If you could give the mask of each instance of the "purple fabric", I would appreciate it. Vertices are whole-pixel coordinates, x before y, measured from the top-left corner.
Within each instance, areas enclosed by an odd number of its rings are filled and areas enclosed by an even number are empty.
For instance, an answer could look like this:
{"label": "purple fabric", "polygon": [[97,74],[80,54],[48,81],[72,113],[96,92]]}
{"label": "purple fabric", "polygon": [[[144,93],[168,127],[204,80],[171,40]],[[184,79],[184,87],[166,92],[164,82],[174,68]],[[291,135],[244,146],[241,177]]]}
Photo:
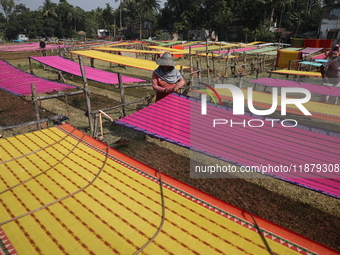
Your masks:
{"label": "purple fabric", "polygon": [[[66,59],[59,56],[47,56],[43,57],[30,57],[39,62],[52,67],[59,70],[78,76],[82,77],[80,66],[78,63]],[[107,84],[117,84],[119,83],[118,79],[118,75],[114,73],[108,72],[87,66],[84,66],[87,79],[96,81],[101,82]],[[145,82],[145,80],[135,78],[122,75],[122,83],[126,83]]]}
{"label": "purple fabric", "polygon": [[304,54],[312,54],[319,51],[323,50],[323,48],[314,48],[308,47],[303,49],[300,51]]}
{"label": "purple fabric", "polygon": [[[246,51],[250,50],[257,49],[256,47],[248,47],[246,48],[242,48],[232,49],[231,48],[229,52],[231,53],[238,52]],[[214,51],[214,53],[219,53],[223,54],[224,53],[228,53],[228,50],[225,50],[221,51]]]}
{"label": "purple fabric", "polygon": [[319,85],[306,83],[301,83],[293,81],[277,79],[273,78],[261,78],[255,80],[249,81],[252,83],[275,87],[299,87],[304,88],[308,90],[312,93],[335,96],[340,96],[340,87],[336,87],[323,85]]}
{"label": "purple fabric", "polygon": [[36,89],[37,93],[43,93],[55,91],[59,91],[67,89],[76,88],[76,86],[68,85],[56,82],[54,82],[41,78],[35,76],[25,72],[17,68],[2,60],[0,63],[0,88],[10,92],[17,95],[32,95],[31,88],[32,83],[36,85]]}
{"label": "purple fabric", "polygon": [[206,154],[240,166],[284,166],[289,167],[293,170],[287,173],[282,172],[267,174],[273,177],[332,196],[340,198],[340,180],[339,172],[325,173],[300,173],[300,171],[293,171],[294,166],[298,167],[307,164],[316,164],[339,165],[340,151],[340,134],[330,133],[323,130],[309,129],[305,126],[295,127],[283,127],[280,123],[276,123],[258,128],[240,125],[219,125],[212,127],[213,119],[228,119],[237,122],[248,121],[252,119],[260,120],[254,116],[244,115],[233,115],[231,111],[224,107],[207,104],[207,115],[200,115],[201,103],[197,100],[174,94],[170,94],[163,99],[135,113],[116,121],[117,124],[124,125],[165,140]]}

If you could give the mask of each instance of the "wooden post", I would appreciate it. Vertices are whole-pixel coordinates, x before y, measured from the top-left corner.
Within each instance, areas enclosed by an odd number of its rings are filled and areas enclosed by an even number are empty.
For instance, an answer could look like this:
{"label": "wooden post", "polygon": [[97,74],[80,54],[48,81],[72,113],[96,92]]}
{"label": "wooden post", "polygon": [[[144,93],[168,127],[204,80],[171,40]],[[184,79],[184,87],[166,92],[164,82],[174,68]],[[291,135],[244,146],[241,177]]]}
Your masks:
{"label": "wooden post", "polygon": [[225,75],[223,76],[228,77],[228,70],[227,70],[229,66],[229,52],[226,59],[226,60]]}
{"label": "wooden post", "polygon": [[100,132],[101,138],[100,136],[101,140],[104,136],[103,125],[102,119],[102,115],[103,114],[99,113],[99,118]]}
{"label": "wooden post", "polygon": [[34,75],[34,73],[32,67],[31,59],[32,58],[28,57],[29,63],[30,73]]}
{"label": "wooden post", "polygon": [[91,68],[92,66],[94,69],[94,58],[91,58],[90,61]]}
{"label": "wooden post", "polygon": [[212,51],[212,64],[213,66],[214,78],[218,75],[216,75],[215,64],[214,54]]}
{"label": "wooden post", "polygon": [[64,77],[63,76],[61,71],[57,71],[58,75],[58,80],[62,79],[65,84],[66,84],[66,81]]}
{"label": "wooden post", "polygon": [[98,124],[99,126],[98,121],[98,114],[94,114],[94,126],[93,135],[91,135],[95,138],[98,138]]}
{"label": "wooden post", "polygon": [[89,123],[90,131],[93,132],[93,123],[91,113],[91,106],[90,97],[90,93],[88,89],[88,84],[85,71],[83,60],[81,55],[78,55],[79,62],[82,75],[84,86],[84,91],[86,102],[88,115],[88,119]]}
{"label": "wooden post", "polygon": [[122,112],[124,118],[126,116],[125,103],[125,92],[124,87],[122,81],[121,73],[118,73],[118,78],[119,82],[120,92],[122,107]]}
{"label": "wooden post", "polygon": [[198,75],[198,81],[201,82],[201,66],[199,61],[197,61],[197,65]]}
{"label": "wooden post", "polygon": [[193,71],[193,65],[192,52],[192,48],[193,47],[189,46],[189,50],[190,62],[190,74],[191,72],[190,77],[190,84],[193,85],[193,73],[192,75]]}
{"label": "wooden post", "polygon": [[37,129],[40,130],[41,130],[40,116],[39,111],[39,107],[37,97],[36,88],[34,84],[31,84],[32,97],[34,104],[35,113],[37,122]]}
{"label": "wooden post", "polygon": [[206,37],[206,56],[207,72],[208,80],[208,84],[210,84],[210,72],[209,67],[210,69],[209,63],[208,48],[208,37]]}

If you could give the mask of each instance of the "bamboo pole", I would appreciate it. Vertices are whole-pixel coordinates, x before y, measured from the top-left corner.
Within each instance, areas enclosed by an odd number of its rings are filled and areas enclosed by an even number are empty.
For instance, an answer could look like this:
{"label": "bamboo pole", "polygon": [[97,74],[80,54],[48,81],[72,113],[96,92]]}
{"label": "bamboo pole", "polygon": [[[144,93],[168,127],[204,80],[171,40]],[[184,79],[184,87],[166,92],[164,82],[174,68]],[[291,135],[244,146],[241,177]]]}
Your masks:
{"label": "bamboo pole", "polygon": [[190,83],[192,86],[193,82],[193,73],[192,75],[193,71],[193,65],[192,52],[192,48],[193,47],[189,46],[189,50],[190,62],[190,74],[191,72],[190,79]]}
{"label": "bamboo pole", "polygon": [[[96,111],[90,113],[92,114],[96,114],[102,112],[104,112],[116,109],[122,107],[122,105],[119,105],[109,108]],[[144,101],[150,97],[146,97],[146,98],[136,100],[125,104],[125,106],[137,103]]]}
{"label": "bamboo pole", "polygon": [[118,77],[120,89],[120,93],[122,106],[122,112],[124,118],[126,116],[125,101],[125,93],[124,86],[122,82],[122,80],[121,73],[118,73]]}
{"label": "bamboo pole", "polygon": [[98,114],[94,114],[94,128],[92,137],[97,138],[98,136],[98,124],[99,126],[98,121]]}
{"label": "bamboo pole", "polygon": [[52,95],[38,97],[35,99],[40,100],[44,100],[53,98],[57,98],[67,96],[81,94],[84,92],[81,90],[79,91],[78,91],[67,93],[60,93]]}
{"label": "bamboo pole", "polygon": [[100,131],[101,137],[102,139],[104,135],[103,128],[102,115],[100,112],[99,115],[99,119]]}
{"label": "bamboo pole", "polygon": [[65,84],[66,84],[66,80],[65,80],[64,76],[63,76],[61,71],[57,70],[58,76],[58,80],[62,79]]}
{"label": "bamboo pole", "polygon": [[79,62],[81,70],[84,86],[84,91],[86,103],[88,115],[88,119],[89,123],[90,131],[93,132],[93,123],[91,115],[91,106],[90,97],[90,93],[88,89],[88,84],[85,71],[83,60],[81,55],[78,55]]}
{"label": "bamboo pole", "polygon": [[217,75],[216,74],[215,65],[215,61],[214,54],[212,51],[212,62],[214,75],[214,79]]}
{"label": "bamboo pole", "polygon": [[198,81],[201,82],[201,66],[199,61],[197,61],[197,65],[198,75]]}
{"label": "bamboo pole", "polygon": [[57,120],[61,118],[61,115],[57,115],[47,118],[41,119],[38,121],[33,121],[17,124],[9,126],[0,126],[0,130],[4,130],[16,128],[21,127],[32,125],[39,123],[47,122],[48,121],[53,120]]}
{"label": "bamboo pole", "polygon": [[31,59],[32,58],[28,57],[29,63],[30,73],[34,75],[34,73],[32,67]]}
{"label": "bamboo pole", "polygon": [[208,37],[206,37],[206,56],[207,72],[208,80],[208,84],[210,84],[210,76],[209,63],[208,48]]}
{"label": "bamboo pole", "polygon": [[32,97],[33,99],[35,112],[37,123],[37,129],[40,130],[41,130],[40,117],[39,111],[39,107],[37,98],[36,87],[32,82],[31,84]]}

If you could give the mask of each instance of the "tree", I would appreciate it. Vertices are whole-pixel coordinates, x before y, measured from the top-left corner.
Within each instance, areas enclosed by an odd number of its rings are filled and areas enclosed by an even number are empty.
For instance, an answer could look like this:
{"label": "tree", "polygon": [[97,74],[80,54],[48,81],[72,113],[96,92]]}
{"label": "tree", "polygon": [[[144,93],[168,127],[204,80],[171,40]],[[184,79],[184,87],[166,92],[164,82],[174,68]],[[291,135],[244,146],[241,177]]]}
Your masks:
{"label": "tree", "polygon": [[14,0],[0,0],[0,4],[4,12],[7,23],[8,22],[10,13],[11,13],[15,5]]}
{"label": "tree", "polygon": [[161,12],[161,16],[159,24],[164,28],[171,32],[183,32],[189,29],[201,29],[204,27],[205,19],[213,14],[205,11],[203,6],[206,0],[168,0],[165,4],[165,8]]}
{"label": "tree", "polygon": [[9,21],[7,25],[6,34],[7,39],[16,39],[19,33],[26,33],[31,39],[42,33],[44,28],[43,25],[43,18],[41,12],[37,11],[30,11],[24,4],[16,5],[13,11],[9,16]]}
{"label": "tree", "polygon": [[124,3],[134,2],[134,0],[115,0],[115,2],[121,1],[120,2],[119,8],[120,10],[120,28],[121,28],[123,27],[122,22],[122,10]]}
{"label": "tree", "polygon": [[60,0],[58,6],[57,4],[56,12],[58,16],[58,25],[56,29],[57,36],[62,38],[67,37],[73,37],[73,30],[72,32],[74,25],[74,17],[78,14],[75,14],[73,6],[69,4],[66,0]]}
{"label": "tree", "polygon": [[160,9],[160,1],[158,0],[139,0],[137,4],[137,10],[139,14],[140,20],[140,39],[142,39],[142,19],[143,15],[145,17],[151,16],[153,12],[158,12]]}
{"label": "tree", "polygon": [[56,12],[56,7],[58,6],[54,3],[50,1],[52,0],[45,0],[45,2],[43,4],[41,11],[43,15],[43,16],[50,17],[56,17],[58,16]]}
{"label": "tree", "polygon": [[271,27],[274,19],[273,20],[275,10],[281,3],[281,5],[288,4],[294,1],[295,0],[261,0],[263,1],[270,6],[270,15],[269,19],[268,32]]}
{"label": "tree", "polygon": [[84,12],[81,8],[77,6],[76,8],[71,8],[70,12],[67,15],[67,20],[74,25],[73,26],[74,31],[78,30],[77,29],[77,23],[80,23],[83,19],[83,12]]}

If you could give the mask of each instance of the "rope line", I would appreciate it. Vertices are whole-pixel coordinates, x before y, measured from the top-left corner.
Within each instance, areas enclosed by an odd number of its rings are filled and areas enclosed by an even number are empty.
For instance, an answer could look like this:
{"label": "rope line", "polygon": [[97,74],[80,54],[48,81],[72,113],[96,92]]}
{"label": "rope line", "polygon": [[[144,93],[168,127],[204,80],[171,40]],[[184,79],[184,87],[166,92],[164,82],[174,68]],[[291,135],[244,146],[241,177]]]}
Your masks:
{"label": "rope line", "polygon": [[0,162],[0,164],[8,163],[9,162],[25,157],[36,153],[42,150],[44,150],[59,143],[65,139],[73,133],[76,129],[75,126],[73,130],[69,132],[70,131],[66,131],[67,135],[59,140],[51,144],[41,148],[35,151],[33,151],[27,154],[22,155],[16,158],[14,158],[4,161]]}
{"label": "rope line", "polygon": [[161,231],[163,227],[165,219],[165,204],[164,200],[163,185],[162,179],[161,172],[158,173],[160,174],[159,181],[160,190],[162,205],[162,216],[160,224],[155,234],[139,249],[134,253],[133,254],[133,255],[137,255],[138,254],[146,248],[158,235]]}
{"label": "rope line", "polygon": [[8,188],[0,193],[0,195],[19,186],[31,180],[36,178],[41,175],[44,174],[55,167],[56,166],[72,153],[77,146],[78,148],[79,143],[82,141],[86,134],[84,133],[82,137],[80,138],[75,146],[61,159],[56,163],[49,168],[30,178],[17,184],[13,186]]}
{"label": "rope line", "polygon": [[257,222],[254,217],[252,213],[251,213],[247,204],[242,200],[242,201],[247,208],[248,212],[249,213],[251,217],[254,222],[255,223],[253,223],[255,227],[258,231],[259,235],[260,235],[261,239],[265,245],[266,248],[270,255],[274,255],[274,254],[265,237],[261,229],[257,223]]}

